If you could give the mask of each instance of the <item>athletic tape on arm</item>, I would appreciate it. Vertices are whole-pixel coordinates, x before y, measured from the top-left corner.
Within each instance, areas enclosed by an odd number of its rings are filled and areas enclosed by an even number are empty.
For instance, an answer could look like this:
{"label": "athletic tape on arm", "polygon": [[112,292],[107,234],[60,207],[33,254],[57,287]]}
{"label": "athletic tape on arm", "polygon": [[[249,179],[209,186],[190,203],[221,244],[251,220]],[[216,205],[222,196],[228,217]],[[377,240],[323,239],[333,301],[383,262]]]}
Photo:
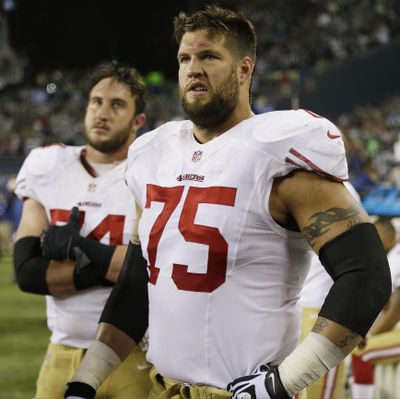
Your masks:
{"label": "athletic tape on arm", "polygon": [[324,375],[329,370],[337,365],[345,356],[341,350],[327,338],[314,332],[310,332],[305,339],[281,364],[278,368],[282,383],[289,395],[293,396]]}
{"label": "athletic tape on arm", "polygon": [[100,341],[93,341],[86,353],[82,361],[78,370],[72,380],[72,382],[82,382],[92,386],[96,391],[104,381],[111,373],[115,369],[121,364],[121,361],[117,354],[109,347]]}

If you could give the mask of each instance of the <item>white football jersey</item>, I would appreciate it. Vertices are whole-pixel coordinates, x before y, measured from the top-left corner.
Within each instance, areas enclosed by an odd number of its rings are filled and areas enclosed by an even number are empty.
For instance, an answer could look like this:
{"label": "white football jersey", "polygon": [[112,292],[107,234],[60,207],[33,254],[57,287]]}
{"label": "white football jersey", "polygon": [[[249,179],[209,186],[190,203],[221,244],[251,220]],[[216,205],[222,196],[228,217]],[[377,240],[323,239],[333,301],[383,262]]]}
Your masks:
{"label": "white football jersey", "polygon": [[389,251],[388,256],[388,260],[390,268],[392,280],[392,286],[393,290],[394,290],[400,287],[400,244],[398,243]]}
{"label": "white football jersey", "polygon": [[193,135],[193,127],[190,121],[169,122],[137,139],[129,151],[126,181],[143,211],[139,226],[139,234],[144,255],[149,263],[149,298],[150,304],[148,357],[162,375],[174,379],[224,388],[232,379],[251,373],[260,365],[267,362],[279,363],[293,350],[298,341],[300,320],[297,302],[300,290],[308,270],[311,250],[301,234],[284,229],[273,220],[268,210],[269,198],[274,178],[286,175],[298,167],[314,171],[338,180],[347,180],[347,167],[343,142],[337,128],[326,119],[302,110],[273,112],[254,116],[205,144],[198,144]]}
{"label": "white football jersey", "polygon": [[[32,198],[43,205],[51,223],[62,224],[68,220],[70,210],[75,206],[79,207],[82,226],[80,232],[82,236],[97,240],[104,244],[120,245],[129,243],[136,217],[134,200],[124,181],[126,161],[121,162],[108,172],[97,177],[86,160],[84,147],[53,145],[53,146],[35,149],[28,155],[17,177],[16,194],[21,198]],[[76,347],[87,348],[94,337],[101,312],[110,292],[110,288],[98,287],[81,291],[73,295],[58,297],[46,296],[48,326],[51,331],[51,342]]]}

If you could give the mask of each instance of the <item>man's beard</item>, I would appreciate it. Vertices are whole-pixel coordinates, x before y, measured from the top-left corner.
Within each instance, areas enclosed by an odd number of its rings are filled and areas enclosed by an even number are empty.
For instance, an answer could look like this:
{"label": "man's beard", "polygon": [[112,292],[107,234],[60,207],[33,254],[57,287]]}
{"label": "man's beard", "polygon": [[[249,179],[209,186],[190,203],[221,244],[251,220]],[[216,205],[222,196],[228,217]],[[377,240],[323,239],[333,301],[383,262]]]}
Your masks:
{"label": "man's beard", "polygon": [[120,129],[110,138],[106,140],[93,140],[88,133],[85,126],[85,136],[88,144],[95,149],[100,152],[107,154],[112,154],[116,152],[122,148],[130,138],[132,128],[134,121],[134,117],[127,125]]}
{"label": "man's beard", "polygon": [[188,103],[184,94],[181,94],[181,101],[182,107],[187,117],[196,125],[204,129],[208,129],[219,126],[227,120],[238,103],[239,93],[239,86],[234,69],[230,75],[220,86],[209,102],[205,104],[193,103]]}

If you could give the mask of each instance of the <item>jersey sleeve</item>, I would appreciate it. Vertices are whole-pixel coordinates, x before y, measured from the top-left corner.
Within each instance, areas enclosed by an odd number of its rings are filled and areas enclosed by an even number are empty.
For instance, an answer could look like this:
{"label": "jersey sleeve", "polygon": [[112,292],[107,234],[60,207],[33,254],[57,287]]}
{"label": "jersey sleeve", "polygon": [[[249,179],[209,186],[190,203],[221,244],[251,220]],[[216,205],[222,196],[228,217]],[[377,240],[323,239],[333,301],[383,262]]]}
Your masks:
{"label": "jersey sleeve", "polygon": [[127,166],[125,172],[125,181],[130,191],[141,208],[143,208],[143,201],[141,200],[142,196],[139,190],[139,184],[138,180],[143,177],[143,173],[146,173],[146,168],[143,169],[140,165],[140,159],[142,154],[146,152],[150,148],[152,148],[152,143],[154,138],[157,133],[158,129],[151,131],[146,133],[136,139],[130,146],[128,151],[127,162]]}
{"label": "jersey sleeve", "polygon": [[400,288],[400,244],[397,244],[388,254],[388,262],[389,262],[392,279],[392,287],[394,291],[396,288]]}
{"label": "jersey sleeve", "polygon": [[42,147],[34,149],[28,154],[17,176],[15,192],[18,197],[23,200],[29,198],[35,199],[36,201],[41,202],[37,195],[37,187],[50,181],[57,175],[57,168],[64,163],[62,160],[64,153],[65,146],[61,145],[53,145],[48,147]]}
{"label": "jersey sleeve", "polygon": [[261,143],[270,156],[276,160],[279,166],[275,171],[276,176],[283,176],[295,169],[302,169],[314,172],[337,181],[348,181],[348,169],[344,144],[340,130],[331,122],[325,118],[306,110],[293,110],[291,111],[279,111],[266,114],[266,118],[256,125],[253,134],[254,138]]}
{"label": "jersey sleeve", "polygon": [[159,162],[157,147],[160,148],[163,142],[168,140],[171,132],[181,129],[185,121],[172,121],[164,124],[153,130],[146,133],[139,137],[130,145],[127,160],[127,167],[125,173],[125,179],[127,186],[139,205],[143,209],[146,194],[144,191],[145,187],[142,183],[147,181],[147,177],[150,170],[149,163],[153,164]]}

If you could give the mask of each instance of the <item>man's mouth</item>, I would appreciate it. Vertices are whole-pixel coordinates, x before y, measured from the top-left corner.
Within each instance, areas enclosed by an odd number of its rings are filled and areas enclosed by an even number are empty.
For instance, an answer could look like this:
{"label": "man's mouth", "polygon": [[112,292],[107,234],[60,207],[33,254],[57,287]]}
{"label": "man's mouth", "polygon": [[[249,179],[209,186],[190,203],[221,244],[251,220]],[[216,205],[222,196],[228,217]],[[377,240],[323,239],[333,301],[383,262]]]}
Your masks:
{"label": "man's mouth", "polygon": [[204,83],[200,82],[194,82],[190,84],[187,90],[187,92],[206,92],[208,91],[207,87]]}

